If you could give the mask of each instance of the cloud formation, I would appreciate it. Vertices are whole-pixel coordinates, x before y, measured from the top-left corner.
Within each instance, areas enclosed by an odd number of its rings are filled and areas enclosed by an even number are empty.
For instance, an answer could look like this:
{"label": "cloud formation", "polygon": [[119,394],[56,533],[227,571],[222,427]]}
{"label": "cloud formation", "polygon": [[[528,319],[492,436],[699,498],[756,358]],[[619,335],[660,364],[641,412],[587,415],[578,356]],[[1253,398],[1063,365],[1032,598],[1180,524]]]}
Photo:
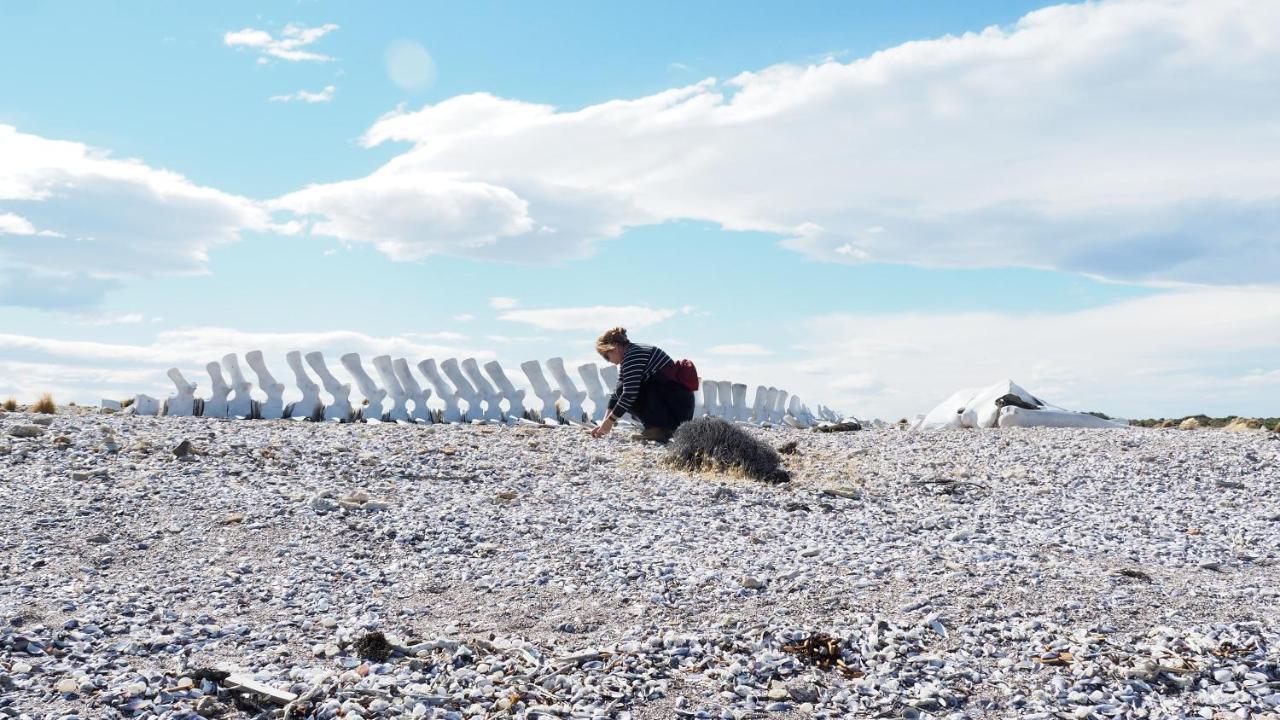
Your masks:
{"label": "cloud formation", "polygon": [[92,305],[121,278],[161,273],[203,273],[211,247],[237,241],[244,230],[289,229],[272,225],[267,211],[251,200],[195,184],[178,174],[150,167],[137,160],[113,158],[108,152],[75,142],[52,140],[0,125],[0,236],[0,304],[17,304],[35,307],[66,307]]}
{"label": "cloud formation", "polygon": [[301,102],[309,104],[332,102],[337,87],[330,85],[317,92],[312,92],[305,90],[300,90],[294,93],[288,94],[271,96],[269,100],[273,102]]}
{"label": "cloud formation", "polygon": [[224,44],[229,47],[244,48],[260,52],[258,63],[265,63],[271,58],[294,62],[306,61],[317,62],[332,61],[333,57],[302,49],[338,29],[338,25],[332,23],[310,28],[289,24],[281,32],[280,37],[273,37],[268,31],[250,28],[224,33]]}
{"label": "cloud formation", "polygon": [[312,232],[375,245],[397,260],[435,253],[491,258],[550,260],[584,256],[595,240],[615,236],[628,226],[682,218],[715,222],[728,229],[775,232],[787,247],[824,261],[846,263],[874,261],[950,267],[1020,266],[1074,271],[1122,281],[1222,284],[1273,283],[1280,267],[1280,151],[1274,141],[1280,74],[1280,4],[1250,0],[1197,3],[1178,0],[1116,0],[1050,7],[1029,14],[1010,27],[908,43],[850,61],[778,65],[629,100],[619,99],[571,111],[483,94],[454,97],[414,111],[394,110],[366,132],[364,143],[408,142],[412,147],[366,178],[308,188],[284,199],[280,205],[317,216]]}
{"label": "cloud formation", "polygon": [[1258,394],[1258,387],[1280,378],[1274,358],[1280,357],[1280,290],[1259,288],[1177,290],[1080,311],[1056,313],[943,313],[836,314],[808,319],[804,325],[806,340],[798,355],[806,360],[799,375],[793,370],[781,376],[795,379],[796,389],[865,416],[913,415],[926,412],[956,390],[1010,378],[1049,401],[1075,409],[1171,416],[1200,412],[1273,414],[1271,398]]}
{"label": "cloud formation", "polygon": [[654,325],[680,314],[683,310],[654,308],[646,306],[591,306],[557,308],[510,310],[498,314],[498,319],[513,322],[528,324],[542,329],[564,331],[578,330],[600,332],[610,327],[619,326],[630,328],[640,328]]}

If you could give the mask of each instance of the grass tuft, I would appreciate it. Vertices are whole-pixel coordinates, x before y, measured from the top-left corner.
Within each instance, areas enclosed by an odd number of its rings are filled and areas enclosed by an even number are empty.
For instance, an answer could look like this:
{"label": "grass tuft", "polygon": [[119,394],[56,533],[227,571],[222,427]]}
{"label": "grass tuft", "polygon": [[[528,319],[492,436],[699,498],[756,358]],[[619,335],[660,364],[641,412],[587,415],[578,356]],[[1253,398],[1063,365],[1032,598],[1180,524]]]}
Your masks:
{"label": "grass tuft", "polygon": [[0,407],[4,410],[10,412],[17,412],[18,406],[16,399],[12,397],[8,397],[3,403]]}
{"label": "grass tuft", "polygon": [[31,406],[30,411],[34,413],[47,414],[56,414],[57,410],[55,401],[50,393],[45,393]]}

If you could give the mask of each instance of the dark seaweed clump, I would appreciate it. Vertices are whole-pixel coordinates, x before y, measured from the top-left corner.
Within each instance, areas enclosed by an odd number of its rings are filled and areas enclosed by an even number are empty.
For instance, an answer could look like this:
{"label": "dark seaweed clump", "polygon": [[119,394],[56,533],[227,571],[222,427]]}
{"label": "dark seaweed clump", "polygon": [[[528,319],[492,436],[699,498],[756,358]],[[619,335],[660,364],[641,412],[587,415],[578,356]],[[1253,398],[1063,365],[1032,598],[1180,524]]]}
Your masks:
{"label": "dark seaweed clump", "polygon": [[790,481],[790,474],[781,467],[781,456],[772,447],[725,420],[713,417],[705,417],[686,422],[676,430],[668,446],[668,462],[674,467],[692,471],[739,472],[748,477],[768,483],[781,483]]}

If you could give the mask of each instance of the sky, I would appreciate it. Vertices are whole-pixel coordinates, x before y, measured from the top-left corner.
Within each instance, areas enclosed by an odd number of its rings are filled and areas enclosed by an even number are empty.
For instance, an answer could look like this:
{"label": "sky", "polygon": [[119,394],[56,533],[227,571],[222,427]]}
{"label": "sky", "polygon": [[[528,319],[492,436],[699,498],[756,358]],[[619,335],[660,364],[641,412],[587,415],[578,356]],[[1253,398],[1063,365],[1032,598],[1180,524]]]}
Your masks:
{"label": "sky", "polygon": [[958,389],[1011,379],[1050,403],[1125,417],[1275,414],[1280,402],[1280,42],[1280,5],[1269,0],[1114,0],[1053,6],[1030,2],[586,3],[283,3],[155,4],[128,13],[103,3],[0,0],[0,150],[0,394],[26,402],[47,391],[64,403],[174,392],[164,372],[175,366],[207,392],[205,362],[261,349],[276,377],[288,381],[287,350],[322,350],[339,377],[338,355],[498,359],[521,385],[520,361],[563,357],[569,365],[595,361],[593,338],[612,325],[696,363],[704,377],[778,387],[857,417],[894,419],[924,413]]}

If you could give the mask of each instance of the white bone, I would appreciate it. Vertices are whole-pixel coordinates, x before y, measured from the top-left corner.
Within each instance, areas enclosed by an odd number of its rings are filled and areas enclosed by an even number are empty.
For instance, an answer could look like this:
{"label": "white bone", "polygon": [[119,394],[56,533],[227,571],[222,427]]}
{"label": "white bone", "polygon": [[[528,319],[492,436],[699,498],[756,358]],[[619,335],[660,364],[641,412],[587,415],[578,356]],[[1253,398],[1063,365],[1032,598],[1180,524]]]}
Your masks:
{"label": "white bone", "polygon": [[578,372],[584,383],[588,395],[593,405],[593,411],[590,418],[596,422],[602,422],[607,411],[608,395],[601,380],[599,369],[594,363],[586,363],[578,367]]}
{"label": "white bone", "polygon": [[586,399],[587,393],[578,389],[574,384],[572,380],[565,370],[562,357],[552,357],[545,362],[560,389],[562,397],[568,402],[568,407],[562,414],[571,422],[579,423],[583,420],[584,412],[582,401]]}
{"label": "white bone", "polygon": [[384,387],[391,402],[391,406],[386,413],[388,420],[395,422],[407,422],[410,418],[407,407],[408,395],[398,379],[394,370],[390,356],[382,355],[374,357],[371,361]]}
{"label": "white bone", "polygon": [[350,398],[351,385],[339,382],[328,369],[322,353],[318,351],[314,351],[305,355],[307,362],[320,379],[325,389],[333,397],[333,402],[325,407],[323,417],[326,421],[350,422],[354,416]]}
{"label": "white bone", "polygon": [[258,386],[266,395],[267,399],[258,406],[258,417],[265,419],[278,419],[283,417],[284,411],[283,395],[286,385],[277,381],[265,365],[262,350],[252,350],[245,355],[246,362],[255,373],[258,379]]}
{"label": "white bone", "polygon": [[1000,408],[996,427],[1073,427],[1096,428],[1117,428],[1126,427],[1123,423],[1102,419],[1090,414],[1053,408],[1033,410],[1012,406],[1005,406]]}
{"label": "white bone", "polygon": [[611,363],[608,363],[601,367],[601,374],[604,385],[607,390],[612,393],[616,392],[619,380],[619,367]]}
{"label": "white bone", "polygon": [[484,418],[486,421],[501,422],[506,420],[500,405],[501,397],[494,388],[485,378],[481,371],[475,358],[466,358],[461,362],[461,367],[480,395],[485,404]]}
{"label": "white bone", "polygon": [[458,398],[466,402],[467,406],[464,418],[469,421],[484,421],[484,414],[479,393],[465,376],[460,368],[456,358],[450,358],[443,361],[440,366],[443,371],[455,388]]}
{"label": "white bone", "polygon": [[762,424],[771,424],[774,422],[772,418],[772,410],[776,402],[778,394],[778,389],[769,386],[766,390],[765,400],[762,409],[762,414],[759,422]]}
{"label": "white bone", "polygon": [[807,409],[802,403],[798,395],[792,395],[788,403],[788,408],[786,416],[784,416],[784,422],[795,427],[804,429],[810,427],[814,424],[812,418]]}
{"label": "white bone", "polygon": [[765,412],[768,389],[765,386],[761,385],[756,388],[753,405],[749,419],[752,423],[763,423],[766,419]]}
{"label": "white bone", "polygon": [[367,403],[362,409],[362,417],[366,420],[374,420],[381,421],[384,415],[383,408],[383,400],[388,392],[378,386],[365,370],[357,353],[347,353],[340,357],[340,362],[355,380]]}
{"label": "white bone", "polygon": [[458,405],[458,401],[462,399],[459,392],[445,378],[441,376],[434,359],[427,359],[418,363],[418,368],[435,390],[436,395],[445,405],[441,415],[441,421],[445,423],[457,423],[463,420],[462,412]]}
{"label": "white bone", "polygon": [[190,416],[194,414],[195,408],[195,401],[194,392],[197,387],[195,383],[188,383],[178,368],[170,368],[167,372],[168,377],[172,380],[176,388],[176,394],[168,398],[166,402],[166,415],[173,416]]}
{"label": "white bone", "polygon": [[788,394],[786,390],[779,390],[770,415],[771,422],[775,424],[779,424],[783,422],[785,405]]}
{"label": "white bone", "polygon": [[744,422],[749,421],[749,411],[746,406],[747,385],[740,383],[733,383],[731,387],[733,414],[733,421]]}
{"label": "white bone", "polygon": [[291,418],[320,420],[323,407],[319,396],[320,387],[308,375],[302,363],[302,356],[300,351],[295,350],[287,353],[286,360],[295,376],[295,383],[302,395],[301,399],[289,405],[286,409],[286,415]]}
{"label": "white bone", "polygon": [[509,403],[508,416],[515,420],[523,419],[525,412],[523,402],[525,395],[525,391],[516,389],[509,379],[498,361],[494,360],[485,363],[484,369],[495,384],[500,394]]}
{"label": "white bone", "polygon": [[209,362],[205,367],[211,378],[211,397],[204,402],[203,416],[221,418],[227,417],[228,404],[227,397],[231,389],[223,377],[221,367],[218,362]]}
{"label": "white bone", "polygon": [[134,401],[129,409],[132,414],[140,416],[155,416],[159,414],[160,410],[160,402],[158,399],[145,394],[139,394],[135,396]]}
{"label": "white bone", "polygon": [[558,417],[557,402],[561,395],[560,391],[552,389],[546,379],[540,364],[535,360],[530,360],[521,364],[521,369],[529,380],[534,393],[539,399],[542,405],[539,415],[545,423],[555,424],[559,423]]}
{"label": "white bone", "polygon": [[233,352],[222,357],[222,362],[231,380],[232,394],[228,405],[227,416],[234,418],[248,418],[253,416],[252,384],[245,379],[240,367],[238,358]]}
{"label": "white bone", "polygon": [[434,416],[427,404],[431,394],[431,390],[422,388],[413,375],[406,359],[398,358],[393,361],[393,370],[398,381],[409,399],[413,400],[414,406],[411,415],[412,420],[425,424],[434,424]]}
{"label": "white bone", "polygon": [[693,417],[696,418],[701,417],[704,413],[704,409],[701,388],[694,392],[694,402]]}
{"label": "white bone", "polygon": [[721,417],[731,422],[736,419],[733,405],[732,390],[732,383],[728,381],[717,381],[717,395],[718,405]]}
{"label": "white bone", "polygon": [[718,391],[718,382],[711,380],[702,380],[701,384],[703,399],[703,413],[707,416],[716,417],[720,415],[719,407],[717,399]]}

